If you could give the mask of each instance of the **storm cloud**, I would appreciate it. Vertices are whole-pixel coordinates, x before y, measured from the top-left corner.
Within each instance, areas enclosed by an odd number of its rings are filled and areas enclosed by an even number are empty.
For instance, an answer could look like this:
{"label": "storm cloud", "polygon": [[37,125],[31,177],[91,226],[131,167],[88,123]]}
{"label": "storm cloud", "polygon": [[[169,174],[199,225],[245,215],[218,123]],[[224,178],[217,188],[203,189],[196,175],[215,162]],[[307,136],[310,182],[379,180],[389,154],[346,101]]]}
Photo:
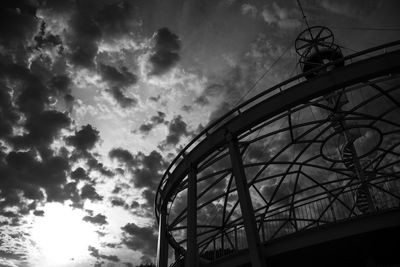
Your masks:
{"label": "storm cloud", "polygon": [[173,33],[167,28],[160,28],[156,33],[154,37],[154,42],[155,42],[152,53],[149,60],[152,66],[151,75],[162,75],[168,71],[179,61],[180,57],[179,53],[181,45],[181,43],[177,35]]}
{"label": "storm cloud", "polygon": [[149,226],[141,227],[133,223],[127,223],[122,229],[124,232],[123,243],[131,249],[141,251],[144,255],[152,257],[156,251],[157,237],[155,230]]}

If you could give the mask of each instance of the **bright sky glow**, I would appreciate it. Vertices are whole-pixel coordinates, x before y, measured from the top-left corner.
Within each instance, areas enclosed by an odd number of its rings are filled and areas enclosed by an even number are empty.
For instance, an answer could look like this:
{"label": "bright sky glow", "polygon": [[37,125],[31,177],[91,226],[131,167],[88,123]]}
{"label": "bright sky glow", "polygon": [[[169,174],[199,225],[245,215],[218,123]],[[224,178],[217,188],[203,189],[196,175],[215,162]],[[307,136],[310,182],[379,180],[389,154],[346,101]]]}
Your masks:
{"label": "bright sky glow", "polygon": [[72,209],[71,207],[57,203],[48,203],[44,208],[46,216],[42,217],[36,217],[32,227],[32,241],[36,244],[31,252],[34,263],[34,267],[49,267],[76,266],[87,260],[88,246],[95,246],[99,244],[98,236],[95,232],[96,228],[93,224],[81,220],[87,214],[83,211],[78,209]]}

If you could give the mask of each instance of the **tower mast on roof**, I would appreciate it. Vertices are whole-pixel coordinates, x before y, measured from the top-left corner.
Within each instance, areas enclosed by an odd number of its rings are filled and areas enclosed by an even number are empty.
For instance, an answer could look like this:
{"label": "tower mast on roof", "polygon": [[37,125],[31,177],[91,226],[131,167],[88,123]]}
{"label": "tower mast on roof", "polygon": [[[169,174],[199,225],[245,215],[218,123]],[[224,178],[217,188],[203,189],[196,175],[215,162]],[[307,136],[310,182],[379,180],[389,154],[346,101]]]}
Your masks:
{"label": "tower mast on roof", "polygon": [[[361,186],[357,189],[355,197],[356,206],[363,214],[375,210],[373,203],[371,194],[367,183],[368,175],[363,171],[362,164],[355,145],[356,140],[361,137],[357,131],[350,131],[356,125],[350,125],[346,120],[346,115],[341,108],[348,103],[346,93],[339,92],[327,95],[326,98],[328,104],[332,109],[329,119],[331,122],[331,126],[335,133],[340,137],[341,143],[338,147],[338,151],[342,159],[344,166],[356,176],[361,182]],[[332,32],[329,28],[322,26],[309,26],[306,16],[299,0],[297,0],[298,5],[305,21],[307,28],[300,33],[296,39],[295,44],[296,51],[300,56],[300,64],[306,79],[310,79],[327,72],[334,68],[340,67],[344,66],[343,55],[339,46],[334,43],[334,36]],[[336,62],[327,66],[329,62]]]}
{"label": "tower mast on roof", "polygon": [[[310,72],[305,77],[308,79],[312,78],[329,70],[335,67],[340,67],[344,65],[344,61],[340,61],[326,68],[321,67],[328,63],[339,60],[344,57],[340,48],[334,41],[334,36],[331,30],[324,26],[310,26],[308,22],[302,6],[299,0],[297,0],[298,5],[306,25],[306,29],[299,34],[295,41],[295,47],[296,51],[300,56],[299,62],[303,72],[304,73]],[[312,72],[313,68],[316,71]]]}

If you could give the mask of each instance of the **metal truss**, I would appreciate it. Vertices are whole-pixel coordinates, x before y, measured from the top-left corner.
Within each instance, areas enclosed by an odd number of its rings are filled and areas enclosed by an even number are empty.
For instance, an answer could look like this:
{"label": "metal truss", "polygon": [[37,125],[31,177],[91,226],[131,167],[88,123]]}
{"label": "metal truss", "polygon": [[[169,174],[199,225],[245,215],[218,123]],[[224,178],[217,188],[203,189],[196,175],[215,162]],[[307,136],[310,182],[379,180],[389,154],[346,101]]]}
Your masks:
{"label": "metal truss", "polygon": [[156,201],[156,213],[159,224],[158,266],[168,266],[168,245],[175,250],[175,260],[171,266],[212,266],[213,262],[248,249],[252,266],[265,266],[262,246],[282,237],[331,224],[337,224],[361,216],[376,214],[382,211],[400,207],[400,78],[398,74],[400,67],[400,42],[395,42],[340,59],[344,66],[309,80],[305,80],[307,73],[295,77],[264,92],[241,105],[207,128],[186,147],[172,163],[165,174],[157,192]]}

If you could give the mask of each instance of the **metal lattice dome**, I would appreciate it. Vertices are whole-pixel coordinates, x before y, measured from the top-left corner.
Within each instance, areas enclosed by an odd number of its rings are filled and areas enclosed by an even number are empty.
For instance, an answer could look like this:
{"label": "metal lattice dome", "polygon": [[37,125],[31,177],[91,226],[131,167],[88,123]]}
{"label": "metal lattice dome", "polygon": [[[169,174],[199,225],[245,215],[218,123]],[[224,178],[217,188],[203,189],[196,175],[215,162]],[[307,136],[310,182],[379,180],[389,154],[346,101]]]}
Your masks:
{"label": "metal lattice dome", "polygon": [[[303,73],[265,91],[242,104],[212,124],[187,145],[169,166],[158,188],[155,205],[159,226],[158,266],[167,266],[168,244],[176,251],[173,266],[243,266],[250,263],[254,266],[264,266],[266,261],[274,266],[274,259],[291,251],[330,241],[329,229],[337,229],[331,233],[345,238],[357,234],[361,235],[382,229],[399,228],[400,182],[400,41],[387,44],[345,57],[339,56],[312,68],[306,67],[317,60],[313,46],[303,40],[301,34],[296,45],[303,58]],[[330,51],[337,51],[333,41],[333,35],[323,28],[312,28]],[[354,222],[358,222],[349,230],[343,230]]]}

